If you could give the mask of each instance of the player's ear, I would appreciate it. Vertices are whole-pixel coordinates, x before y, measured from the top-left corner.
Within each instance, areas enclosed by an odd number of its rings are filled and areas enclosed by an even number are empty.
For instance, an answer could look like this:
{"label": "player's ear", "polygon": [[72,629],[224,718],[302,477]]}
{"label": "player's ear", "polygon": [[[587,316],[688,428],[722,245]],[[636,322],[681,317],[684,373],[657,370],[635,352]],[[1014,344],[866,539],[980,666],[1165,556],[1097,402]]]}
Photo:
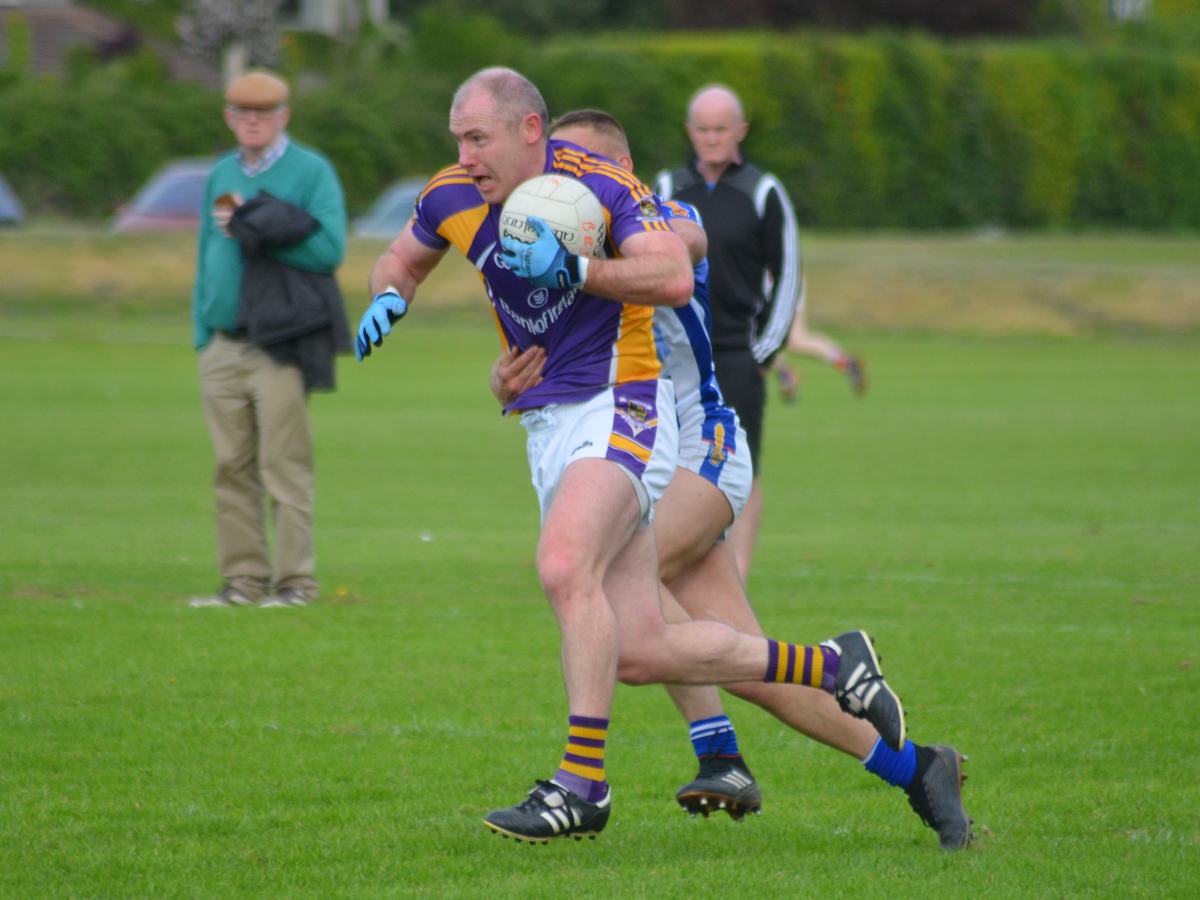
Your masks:
{"label": "player's ear", "polygon": [[536,113],[528,113],[523,119],[521,125],[522,133],[527,143],[532,144],[537,142],[542,139],[545,129],[541,117]]}

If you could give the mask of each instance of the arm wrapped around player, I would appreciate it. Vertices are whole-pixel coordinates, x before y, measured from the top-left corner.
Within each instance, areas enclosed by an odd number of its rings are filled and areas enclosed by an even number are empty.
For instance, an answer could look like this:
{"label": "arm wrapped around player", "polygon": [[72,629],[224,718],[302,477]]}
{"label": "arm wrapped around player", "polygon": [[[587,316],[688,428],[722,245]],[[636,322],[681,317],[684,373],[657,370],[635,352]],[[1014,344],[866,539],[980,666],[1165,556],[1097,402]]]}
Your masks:
{"label": "arm wrapped around player", "polygon": [[545,221],[535,216],[528,216],[528,222],[537,237],[531,244],[505,235],[501,240],[503,248],[502,258],[514,273],[540,287],[564,290],[582,287],[586,280],[588,259],[567,251]]}

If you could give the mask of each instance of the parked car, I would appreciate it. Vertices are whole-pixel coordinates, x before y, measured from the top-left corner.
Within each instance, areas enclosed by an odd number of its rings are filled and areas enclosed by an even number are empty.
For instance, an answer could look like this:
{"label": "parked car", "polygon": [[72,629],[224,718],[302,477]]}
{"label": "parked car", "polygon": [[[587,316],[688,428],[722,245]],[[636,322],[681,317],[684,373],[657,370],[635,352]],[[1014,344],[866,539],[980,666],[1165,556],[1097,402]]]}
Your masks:
{"label": "parked car", "polygon": [[352,228],[354,234],[361,237],[394,238],[401,232],[413,214],[415,201],[429,179],[425,177],[413,177],[399,180],[386,189],[365,214],[354,221]]}
{"label": "parked car", "polygon": [[18,225],[22,223],[24,218],[24,209],[6,179],[0,173],[0,225]]}
{"label": "parked car", "polygon": [[118,209],[113,224],[113,231],[120,233],[154,231],[173,231],[195,229],[199,224],[206,182],[214,161],[207,159],[184,159],[170,163],[154,174],[129,202]]}

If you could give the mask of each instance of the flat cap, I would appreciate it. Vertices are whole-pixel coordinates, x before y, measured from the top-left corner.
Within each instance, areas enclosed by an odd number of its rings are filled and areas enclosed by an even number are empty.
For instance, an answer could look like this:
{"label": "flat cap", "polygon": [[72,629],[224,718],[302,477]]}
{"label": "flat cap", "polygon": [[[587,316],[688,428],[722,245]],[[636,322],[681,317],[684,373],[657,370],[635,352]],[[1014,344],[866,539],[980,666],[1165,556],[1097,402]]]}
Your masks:
{"label": "flat cap", "polygon": [[268,109],[288,103],[289,91],[287,83],[276,75],[263,71],[256,71],[244,75],[231,82],[225,93],[225,99],[228,104],[241,107]]}

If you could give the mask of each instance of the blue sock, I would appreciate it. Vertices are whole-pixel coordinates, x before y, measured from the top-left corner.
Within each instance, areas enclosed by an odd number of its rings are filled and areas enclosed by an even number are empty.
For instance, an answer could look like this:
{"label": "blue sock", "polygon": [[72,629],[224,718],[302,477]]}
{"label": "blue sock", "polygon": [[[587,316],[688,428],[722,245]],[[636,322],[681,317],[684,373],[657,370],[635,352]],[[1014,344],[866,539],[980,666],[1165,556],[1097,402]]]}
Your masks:
{"label": "blue sock", "polygon": [[690,723],[690,737],[697,757],[701,758],[714,753],[727,756],[735,756],[740,755],[735,729],[727,716],[722,715],[699,720]]}
{"label": "blue sock", "polygon": [[906,788],[911,784],[916,771],[917,763],[915,745],[910,741],[906,741],[902,751],[894,751],[884,743],[881,738],[877,738],[874,746],[863,763],[867,771],[878,776],[890,785]]}

